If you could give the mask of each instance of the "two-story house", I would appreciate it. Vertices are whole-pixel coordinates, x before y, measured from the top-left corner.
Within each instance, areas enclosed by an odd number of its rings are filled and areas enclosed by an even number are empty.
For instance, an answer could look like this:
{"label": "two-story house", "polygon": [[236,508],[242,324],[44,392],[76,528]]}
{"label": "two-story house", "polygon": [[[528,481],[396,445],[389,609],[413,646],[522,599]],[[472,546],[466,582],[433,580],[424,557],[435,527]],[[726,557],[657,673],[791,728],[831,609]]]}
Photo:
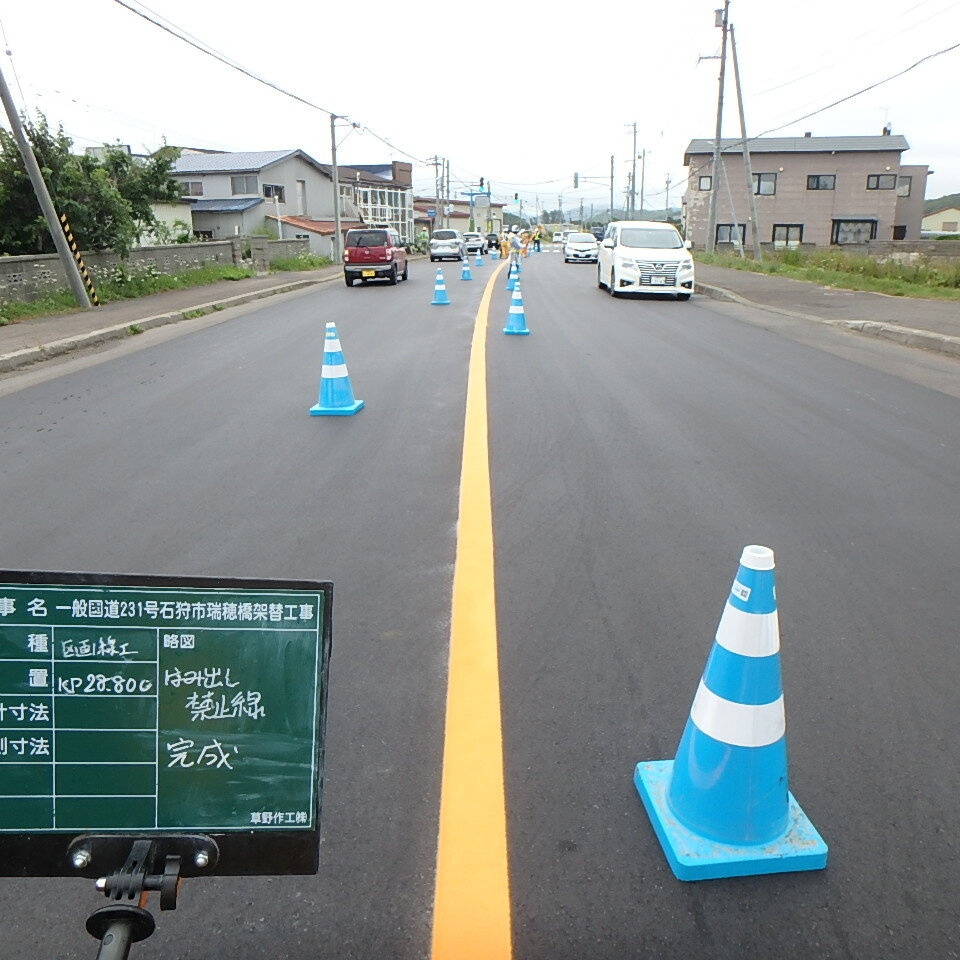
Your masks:
{"label": "two-story house", "polygon": [[[904,137],[885,132],[879,136],[829,137],[781,137],[757,138],[749,141],[750,162],[761,242],[778,246],[859,244],[874,239],[919,239],[928,166],[902,164],[901,155],[910,147]],[[731,138],[721,139],[720,171],[713,171],[713,140],[693,139],[686,149],[684,162],[690,171],[682,203],[686,235],[698,249],[706,245],[711,193],[717,191],[715,243],[749,242],[750,201],[747,194],[741,140]]]}
{"label": "two-story house", "polygon": [[[201,238],[218,239],[255,234],[286,238],[305,236],[309,238],[312,252],[330,256],[334,214],[332,178],[329,165],[321,164],[300,149],[250,152],[215,152],[184,149],[175,163],[172,175],[182,183],[183,196],[190,200],[194,233]],[[357,209],[349,200],[343,200],[340,207],[344,230],[361,222]]]}

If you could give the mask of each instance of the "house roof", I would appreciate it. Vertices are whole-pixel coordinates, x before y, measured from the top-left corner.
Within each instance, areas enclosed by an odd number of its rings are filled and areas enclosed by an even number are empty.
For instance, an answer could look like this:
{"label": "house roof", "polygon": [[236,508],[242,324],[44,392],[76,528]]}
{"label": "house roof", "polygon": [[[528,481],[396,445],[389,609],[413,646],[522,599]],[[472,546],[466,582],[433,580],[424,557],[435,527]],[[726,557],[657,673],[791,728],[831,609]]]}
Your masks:
{"label": "house roof", "polygon": [[[469,214],[465,212],[456,210],[452,210],[448,216],[449,218],[458,219],[469,219]],[[425,205],[421,204],[414,204],[415,215],[417,213],[427,214],[429,208]],[[429,216],[425,216],[418,219],[431,219]]]}
{"label": "house roof", "polygon": [[[414,196],[414,200],[415,204],[428,204],[435,205],[438,201],[436,198],[424,196]],[[469,199],[451,198],[451,203],[469,205]],[[508,204],[491,201],[490,207],[503,208]]]}
{"label": "house roof", "polygon": [[[340,182],[344,184],[355,183],[373,184],[379,187],[396,187],[402,189],[409,189],[409,185],[395,180],[390,176],[382,176],[371,171],[370,165],[354,167],[349,167],[338,164],[338,174]],[[328,176],[332,178],[332,164],[320,163],[316,165]],[[384,167],[392,172],[392,167]]]}
{"label": "house roof", "polygon": [[[281,216],[279,220],[298,229],[323,235],[333,235],[335,231],[335,220],[317,220],[300,216]],[[341,218],[341,230],[354,228],[363,225],[362,221]],[[268,213],[267,218],[277,220],[276,216]]]}
{"label": "house roof", "polygon": [[[809,153],[903,151],[909,149],[909,144],[902,135],[880,135],[874,136],[817,137],[783,137],[755,138],[748,141],[750,153]],[[714,143],[713,139],[693,139],[684,151],[685,155],[712,154]],[[721,138],[721,153],[742,153],[742,140],[736,138]]]}
{"label": "house roof", "polygon": [[329,168],[319,163],[300,149],[245,152],[229,152],[205,154],[188,154],[179,156],[174,164],[172,174],[256,172],[292,156],[298,156],[329,175]]}
{"label": "house roof", "polygon": [[942,206],[929,211],[923,214],[924,219],[931,216],[949,211],[956,211],[960,214],[960,206],[951,203],[950,205]]}
{"label": "house roof", "polygon": [[218,198],[197,199],[191,203],[191,212],[243,212],[263,202],[263,198],[254,197]]}

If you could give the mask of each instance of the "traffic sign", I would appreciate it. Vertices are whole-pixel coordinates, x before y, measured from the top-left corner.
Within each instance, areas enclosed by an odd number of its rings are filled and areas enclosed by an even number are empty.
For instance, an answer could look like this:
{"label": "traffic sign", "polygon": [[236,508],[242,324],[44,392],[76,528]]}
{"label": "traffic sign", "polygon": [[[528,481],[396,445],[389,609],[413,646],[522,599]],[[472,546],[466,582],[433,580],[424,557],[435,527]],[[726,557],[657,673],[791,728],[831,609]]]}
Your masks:
{"label": "traffic sign", "polygon": [[[224,580],[0,571],[0,875],[54,875],[72,872],[62,862],[63,836],[86,832],[201,833],[219,837],[222,873],[315,873],[318,839],[332,584],[312,581]],[[16,860],[25,834],[34,840],[32,864]],[[45,862],[41,850],[50,852],[57,863]]]}

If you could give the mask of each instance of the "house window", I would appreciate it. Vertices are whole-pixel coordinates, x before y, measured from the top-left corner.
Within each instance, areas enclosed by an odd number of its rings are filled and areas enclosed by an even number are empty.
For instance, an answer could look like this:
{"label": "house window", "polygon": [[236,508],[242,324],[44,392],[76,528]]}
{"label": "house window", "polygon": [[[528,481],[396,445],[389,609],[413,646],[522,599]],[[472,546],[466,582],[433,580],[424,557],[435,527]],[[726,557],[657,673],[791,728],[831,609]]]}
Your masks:
{"label": "house window", "polygon": [[906,225],[896,225],[893,227],[892,240],[902,240],[906,239],[906,233],[907,229]]}
{"label": "house window", "polygon": [[716,243],[737,243],[736,237],[739,233],[739,243],[742,245],[745,239],[745,224],[717,224],[716,231]]}
{"label": "house window", "polygon": [[942,221],[941,226],[942,232],[957,232],[958,228],[958,221]]}
{"label": "house window", "polygon": [[202,181],[193,181],[189,182],[181,182],[181,196],[196,196],[198,197],[203,195],[203,185]]}
{"label": "house window", "polygon": [[808,175],[807,180],[807,190],[835,190],[836,175]]}
{"label": "house window", "polygon": [[912,181],[912,176],[898,176],[896,190],[898,197],[908,197],[911,195]]}
{"label": "house window", "polygon": [[240,176],[231,176],[231,191],[233,195],[252,194],[256,194],[259,192],[258,185],[258,177],[255,175],[244,175]]}
{"label": "house window", "polygon": [[708,191],[712,189],[712,175],[699,175],[698,190],[703,191]]}
{"label": "house window", "polygon": [[876,237],[877,221],[873,220],[833,220],[831,243],[839,245],[850,244],[860,244],[868,242]]}
{"label": "house window", "polygon": [[213,240],[213,232],[208,230],[193,230],[194,237],[200,241]]}
{"label": "house window", "polygon": [[776,192],[777,173],[753,173],[753,191],[755,195],[774,195]]}
{"label": "house window", "polygon": [[893,174],[876,174],[867,176],[867,190],[892,190],[896,188],[897,184],[897,175]]}
{"label": "house window", "polygon": [[263,196],[266,198],[276,198],[281,203],[285,202],[284,189],[283,185],[267,184],[263,184]]}
{"label": "house window", "polygon": [[803,224],[774,224],[772,238],[775,247],[790,247],[797,246],[802,242],[803,228]]}

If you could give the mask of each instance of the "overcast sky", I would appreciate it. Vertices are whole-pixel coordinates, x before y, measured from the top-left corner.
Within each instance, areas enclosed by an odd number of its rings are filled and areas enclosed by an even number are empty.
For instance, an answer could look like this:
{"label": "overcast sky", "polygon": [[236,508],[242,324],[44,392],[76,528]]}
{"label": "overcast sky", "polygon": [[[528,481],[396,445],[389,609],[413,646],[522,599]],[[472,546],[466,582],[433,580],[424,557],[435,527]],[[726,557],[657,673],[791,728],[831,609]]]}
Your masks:
{"label": "overcast sky", "polygon": [[[690,138],[714,136],[718,60],[697,60],[720,51],[713,11],[723,0],[618,0],[576,5],[530,1],[352,3],[304,0],[147,0],[126,0],[289,91],[368,127],[399,148],[394,151],[367,133],[344,126],[339,135],[341,163],[372,163],[415,157],[415,186],[432,191],[433,171],[421,162],[436,154],[449,158],[454,181],[465,187],[482,175],[493,183],[495,197],[556,207],[561,189],[565,207],[608,204],[610,156],[615,155],[617,200],[621,203],[632,149],[629,123],[638,122],[638,147],[647,149],[646,205],[660,207],[668,174],[674,202],[684,176],[683,151]],[[120,140],[143,152],[162,143],[234,150],[301,148],[320,161],[329,161],[329,117],[275,92],[184,44],[111,0],[0,0],[0,19],[5,37],[4,71],[18,103],[63,125],[78,147]],[[732,0],[729,14],[736,29],[750,135],[781,127],[776,135],[878,135],[886,121],[912,145],[903,162],[931,165],[928,198],[960,191],[960,131],[956,119],[960,48],[929,61],[906,75],[807,120],[797,119],[960,41],[960,0]],[[739,133],[731,71],[723,135]],[[580,190],[573,189],[573,172],[581,174]]]}

